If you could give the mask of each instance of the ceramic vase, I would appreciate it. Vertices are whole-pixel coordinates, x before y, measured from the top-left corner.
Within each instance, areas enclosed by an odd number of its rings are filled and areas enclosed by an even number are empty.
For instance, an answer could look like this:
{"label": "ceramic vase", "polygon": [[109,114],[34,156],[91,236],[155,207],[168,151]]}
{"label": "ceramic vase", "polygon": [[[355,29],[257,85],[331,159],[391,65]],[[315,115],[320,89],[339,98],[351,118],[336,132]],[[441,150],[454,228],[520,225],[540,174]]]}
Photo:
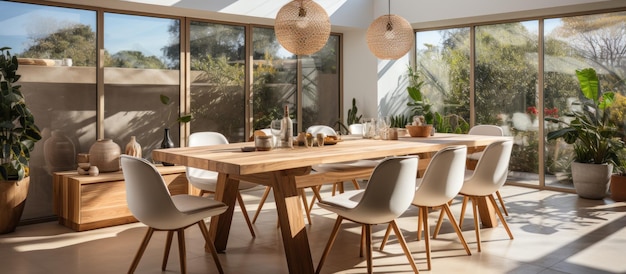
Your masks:
{"label": "ceramic vase", "polygon": [[142,148],[140,144],[136,141],[136,136],[131,136],[130,140],[126,145],[125,150],[125,154],[132,156],[141,158],[142,156]]}
{"label": "ceramic vase", "polygon": [[[165,128],[164,131],[164,135],[163,139],[161,143],[161,147],[159,148],[170,148],[174,147],[174,144],[170,136],[170,130],[169,128]],[[172,166],[175,164],[164,162],[161,163],[165,166]]]}
{"label": "ceramic vase", "polygon": [[65,135],[61,131],[52,131],[51,135],[44,143],[44,157],[46,165],[46,169],[51,175],[53,172],[60,171],[71,170],[75,168],[75,160],[76,152],[74,143]]}
{"label": "ceramic vase", "polygon": [[110,172],[114,172],[120,170],[120,160],[121,148],[114,142],[110,139],[101,139],[95,142],[91,147],[89,151],[90,156],[89,157],[91,166],[96,166],[100,173]]}

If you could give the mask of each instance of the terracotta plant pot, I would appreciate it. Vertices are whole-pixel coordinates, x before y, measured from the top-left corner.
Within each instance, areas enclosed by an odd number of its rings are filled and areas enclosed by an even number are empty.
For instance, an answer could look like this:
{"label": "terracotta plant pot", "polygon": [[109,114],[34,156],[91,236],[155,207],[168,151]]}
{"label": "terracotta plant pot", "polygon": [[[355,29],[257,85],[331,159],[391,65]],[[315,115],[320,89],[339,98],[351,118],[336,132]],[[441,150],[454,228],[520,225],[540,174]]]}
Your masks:
{"label": "terracotta plant pot", "polygon": [[610,189],[610,195],[611,199],[617,202],[626,201],[626,176],[615,174],[611,176]]}
{"label": "terracotta plant pot", "polygon": [[432,125],[419,126],[407,125],[406,128],[408,131],[410,136],[413,137],[426,137],[431,136],[432,129]]}

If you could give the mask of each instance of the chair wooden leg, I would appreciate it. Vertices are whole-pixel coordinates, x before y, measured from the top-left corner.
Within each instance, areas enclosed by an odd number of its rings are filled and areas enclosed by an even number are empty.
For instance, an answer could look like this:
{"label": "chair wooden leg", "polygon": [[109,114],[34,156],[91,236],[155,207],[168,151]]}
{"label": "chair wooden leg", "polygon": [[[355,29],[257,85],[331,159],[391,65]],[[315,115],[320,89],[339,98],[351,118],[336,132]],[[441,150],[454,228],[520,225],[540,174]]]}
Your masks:
{"label": "chair wooden leg", "polygon": [[[442,207],[436,226],[435,230],[434,230],[432,238],[435,239],[440,231],[441,226],[443,221],[444,214],[444,210],[442,205]],[[444,205],[448,205],[447,203]]]}
{"label": "chair wooden leg", "polygon": [[444,204],[442,210],[442,215],[440,215],[440,219],[442,219],[444,210],[447,215],[450,221],[450,222],[454,229],[459,239],[463,245],[468,255],[471,255],[471,252],[456,221],[455,220],[453,215],[448,204]]}
{"label": "chair wooden leg", "polygon": [[167,264],[168,259],[171,245],[174,231],[169,231],[167,232],[167,236],[164,254],[162,265],[162,270],[165,271]]}
{"label": "chair wooden leg", "polygon": [[211,252],[213,258],[217,268],[220,274],[223,274],[224,272],[221,265],[214,242],[210,238],[208,230],[205,223],[202,220],[198,222],[199,227],[205,240],[205,251],[207,250]]}
{"label": "chair wooden leg", "polygon": [[469,197],[468,196],[464,196],[463,198],[461,210],[460,215],[459,223],[459,227],[462,227],[467,203],[469,199]]}
{"label": "chair wooden leg", "polygon": [[308,209],[308,203],[307,198],[305,193],[304,188],[299,188],[300,194],[306,215],[309,225],[312,224],[310,213],[310,212]]}
{"label": "chair wooden leg", "polygon": [[354,185],[355,190],[359,190],[360,188],[360,187],[357,180],[356,179],[352,179],[353,187]]}
{"label": "chair wooden leg", "polygon": [[427,259],[427,269],[431,271],[431,254],[430,241],[430,237],[428,221],[428,207],[424,206],[420,207],[422,214],[423,226],[425,242],[426,255]]}
{"label": "chair wooden leg", "polygon": [[321,195],[320,192],[321,186],[315,186],[311,188],[314,194],[314,195],[309,205],[308,212],[311,212],[313,207],[315,203],[315,200],[322,201]]}
{"label": "chair wooden leg", "polygon": [[134,273],[143,254],[147,246],[147,245],[151,238],[153,234],[154,230],[153,228],[149,227],[139,248],[139,249],[136,254],[134,259],[128,272],[129,274]]}
{"label": "chair wooden leg", "polygon": [[498,189],[496,192],[496,194],[497,196],[502,208],[502,210],[506,216],[509,216],[508,212],[505,205],[502,197]]}
{"label": "chair wooden leg", "polygon": [[474,218],[474,223],[476,236],[477,242],[478,252],[481,252],[481,248],[480,229],[479,219],[480,217],[478,211],[478,201],[476,197],[472,197],[471,199],[473,212]]}
{"label": "chair wooden leg", "polygon": [[421,240],[422,230],[422,223],[423,225],[422,216],[422,208],[420,207],[418,207],[418,214],[417,231],[417,241],[419,241]]}
{"label": "chair wooden leg", "polygon": [[266,200],[271,190],[271,188],[270,186],[266,186],[265,190],[260,201],[254,216],[252,221],[253,225],[256,221]]}
{"label": "chair wooden leg", "polygon": [[337,189],[338,183],[333,183],[332,188],[332,196],[335,196],[336,195],[336,191]]}
{"label": "chair wooden leg", "polygon": [[364,224],[363,226],[362,224],[361,229],[361,236],[360,243],[359,256],[361,257],[365,256],[363,254],[366,240],[365,237],[366,237],[365,233],[366,233]]}
{"label": "chair wooden leg", "polygon": [[246,222],[252,237],[254,238],[256,237],[254,229],[251,222],[242,196],[238,191],[237,196],[238,203],[242,211],[242,213]]}
{"label": "chair wooden leg", "polygon": [[179,256],[181,273],[184,274],[186,273],[186,268],[187,270],[186,263],[186,256],[185,239],[184,228],[182,228],[177,230],[178,238],[179,252]]}
{"label": "chair wooden leg", "polygon": [[367,224],[368,225],[364,225],[365,229],[365,231],[366,245],[365,243],[366,252],[367,270],[369,274],[373,273],[372,258],[372,252],[373,254],[372,247],[372,240],[371,225]]}
{"label": "chair wooden leg", "polygon": [[411,253],[405,240],[402,234],[400,229],[399,229],[395,220],[394,220],[390,222],[390,227],[392,227],[405,254],[414,272],[414,273],[418,274],[419,272]]}
{"label": "chair wooden leg", "polygon": [[392,229],[392,225],[390,223],[387,227],[385,234],[381,243],[381,245],[379,249],[380,251],[384,251],[383,250],[387,242],[389,236]]}
{"label": "chair wooden leg", "polygon": [[510,230],[506,221],[500,210],[497,206],[496,202],[493,196],[494,195],[488,195],[489,199],[494,207],[496,212],[500,219],[510,238],[510,239],[514,239],[514,238],[511,231]]}
{"label": "chair wooden leg", "polygon": [[338,216],[326,246],[316,269],[316,274],[319,274],[324,263],[326,258],[327,257],[334,242],[338,233],[339,228],[344,217]]}

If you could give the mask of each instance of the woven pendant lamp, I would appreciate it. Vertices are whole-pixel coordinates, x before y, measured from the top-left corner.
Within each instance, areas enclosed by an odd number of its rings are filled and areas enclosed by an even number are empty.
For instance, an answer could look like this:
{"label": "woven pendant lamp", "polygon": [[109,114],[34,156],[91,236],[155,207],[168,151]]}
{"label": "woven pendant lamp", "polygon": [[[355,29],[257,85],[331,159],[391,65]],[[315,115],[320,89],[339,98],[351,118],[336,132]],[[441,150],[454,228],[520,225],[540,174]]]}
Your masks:
{"label": "woven pendant lamp", "polygon": [[283,6],[277,13],[275,21],[275,34],[280,44],[287,50],[298,55],[309,55],[315,53],[325,46],[330,34],[331,25],[328,15],[324,9],[318,4],[311,0],[294,0]]}
{"label": "woven pendant lamp", "polygon": [[385,15],[382,15],[372,22],[367,31],[367,43],[370,50],[374,55],[380,59],[389,59],[387,60],[397,59],[405,55],[413,47],[414,39],[413,29],[407,20],[400,16],[392,14]]}

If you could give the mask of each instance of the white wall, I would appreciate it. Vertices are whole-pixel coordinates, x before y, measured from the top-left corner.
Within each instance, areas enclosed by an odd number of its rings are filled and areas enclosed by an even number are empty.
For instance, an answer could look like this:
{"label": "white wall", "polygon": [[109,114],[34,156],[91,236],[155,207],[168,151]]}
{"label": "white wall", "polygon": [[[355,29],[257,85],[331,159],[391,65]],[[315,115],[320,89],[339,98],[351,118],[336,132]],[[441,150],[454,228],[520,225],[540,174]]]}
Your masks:
{"label": "white wall", "polygon": [[361,30],[357,29],[344,32],[343,39],[343,58],[344,88],[343,101],[344,117],[347,117],[347,110],[352,106],[352,98],[356,98],[356,104],[359,109],[358,114],[362,114],[364,118],[367,117],[376,117],[378,101],[377,100],[377,59],[369,50],[366,43],[366,30]]}

